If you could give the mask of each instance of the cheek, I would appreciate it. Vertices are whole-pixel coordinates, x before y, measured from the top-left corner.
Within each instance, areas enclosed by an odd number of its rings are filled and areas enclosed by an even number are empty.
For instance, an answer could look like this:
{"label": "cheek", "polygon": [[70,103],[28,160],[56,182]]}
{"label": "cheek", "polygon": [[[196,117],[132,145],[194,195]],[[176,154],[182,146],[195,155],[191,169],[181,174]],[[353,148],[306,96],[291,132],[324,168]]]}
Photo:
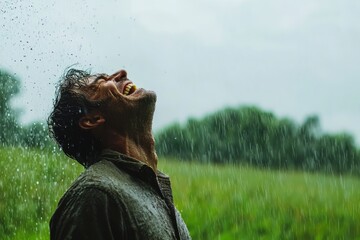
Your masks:
{"label": "cheek", "polygon": [[102,90],[103,92],[108,94],[110,96],[114,96],[114,97],[118,96],[122,96],[122,95],[116,86],[116,85],[110,83],[105,85],[104,85]]}

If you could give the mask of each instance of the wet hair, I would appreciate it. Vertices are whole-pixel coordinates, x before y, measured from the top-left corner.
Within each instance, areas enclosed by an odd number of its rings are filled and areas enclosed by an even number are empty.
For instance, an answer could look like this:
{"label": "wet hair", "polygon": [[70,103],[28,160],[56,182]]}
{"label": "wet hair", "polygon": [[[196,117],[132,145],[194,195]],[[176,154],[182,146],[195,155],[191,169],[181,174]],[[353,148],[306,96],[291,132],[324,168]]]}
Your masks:
{"label": "wet hair", "polygon": [[66,155],[74,159],[84,166],[87,167],[96,161],[101,150],[101,147],[98,141],[88,130],[82,129],[79,125],[80,118],[93,110],[98,109],[107,103],[103,101],[93,101],[88,99],[86,95],[88,91],[88,78],[92,76],[89,72],[75,69],[69,69],[60,80],[57,87],[53,110],[48,117],[48,124],[50,134],[56,141]]}

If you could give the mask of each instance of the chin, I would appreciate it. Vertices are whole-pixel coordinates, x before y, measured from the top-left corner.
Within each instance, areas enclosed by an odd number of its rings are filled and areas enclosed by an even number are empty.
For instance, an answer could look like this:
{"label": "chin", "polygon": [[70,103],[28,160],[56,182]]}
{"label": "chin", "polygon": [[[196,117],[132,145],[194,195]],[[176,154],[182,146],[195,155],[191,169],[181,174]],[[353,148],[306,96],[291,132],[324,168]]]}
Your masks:
{"label": "chin", "polygon": [[152,97],[153,101],[156,102],[157,98],[157,96],[155,92],[153,91],[149,91],[149,93]]}
{"label": "chin", "polygon": [[154,103],[155,105],[157,98],[157,96],[155,92],[153,91],[147,90],[143,90],[142,94],[142,98],[145,102],[150,103]]}

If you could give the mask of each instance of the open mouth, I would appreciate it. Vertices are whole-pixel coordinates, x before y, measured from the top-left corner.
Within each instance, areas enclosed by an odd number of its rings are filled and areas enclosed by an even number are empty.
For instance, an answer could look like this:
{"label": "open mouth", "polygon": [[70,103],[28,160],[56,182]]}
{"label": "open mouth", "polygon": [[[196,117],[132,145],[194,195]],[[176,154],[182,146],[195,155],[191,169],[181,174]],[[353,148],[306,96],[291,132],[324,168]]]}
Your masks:
{"label": "open mouth", "polygon": [[137,89],[136,85],[132,83],[128,83],[124,88],[123,93],[123,95],[130,95],[135,92],[136,88]]}

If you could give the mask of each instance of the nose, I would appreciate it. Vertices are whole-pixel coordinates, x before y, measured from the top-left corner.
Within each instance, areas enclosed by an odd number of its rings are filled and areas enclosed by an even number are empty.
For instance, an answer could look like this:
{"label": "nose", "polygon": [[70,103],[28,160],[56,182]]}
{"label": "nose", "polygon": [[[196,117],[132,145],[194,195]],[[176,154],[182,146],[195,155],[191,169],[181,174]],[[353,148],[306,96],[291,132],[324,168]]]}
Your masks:
{"label": "nose", "polygon": [[111,75],[109,78],[109,79],[113,80],[112,79],[116,81],[117,82],[127,77],[127,73],[126,71],[122,69],[122,70],[119,71]]}

